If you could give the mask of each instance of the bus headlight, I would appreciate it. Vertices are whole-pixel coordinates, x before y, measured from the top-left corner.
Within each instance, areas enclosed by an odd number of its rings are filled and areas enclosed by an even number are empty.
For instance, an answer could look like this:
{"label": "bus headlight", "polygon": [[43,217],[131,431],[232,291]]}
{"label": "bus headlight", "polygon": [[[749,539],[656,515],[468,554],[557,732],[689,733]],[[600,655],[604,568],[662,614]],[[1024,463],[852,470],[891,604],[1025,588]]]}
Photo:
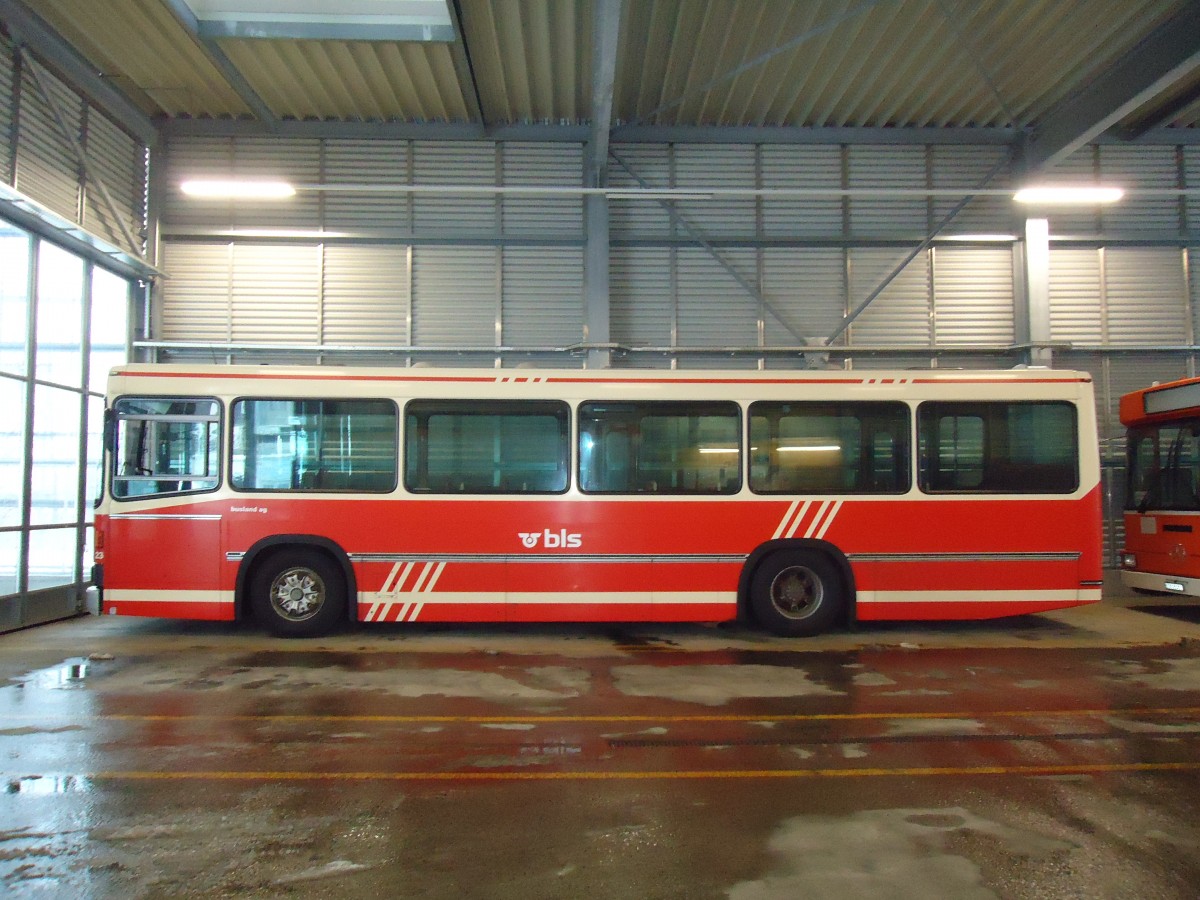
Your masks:
{"label": "bus headlight", "polygon": [[1121,567],[1128,569],[1136,569],[1137,563],[1136,554],[1128,552],[1121,552]]}

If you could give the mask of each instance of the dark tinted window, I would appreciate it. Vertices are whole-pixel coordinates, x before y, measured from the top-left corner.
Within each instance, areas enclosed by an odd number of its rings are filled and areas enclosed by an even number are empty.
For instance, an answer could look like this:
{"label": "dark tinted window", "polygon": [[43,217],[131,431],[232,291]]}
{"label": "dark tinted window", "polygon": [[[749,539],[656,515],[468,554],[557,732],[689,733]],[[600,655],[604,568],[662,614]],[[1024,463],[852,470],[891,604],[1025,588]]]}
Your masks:
{"label": "dark tinted window", "polygon": [[558,401],[413,401],[406,407],[405,484],[409,491],[424,493],[506,493],[523,494],[558,493],[567,490],[569,474],[569,406]]}
{"label": "dark tinted window", "polygon": [[907,406],[899,403],[875,402],[842,403],[828,402],[805,402],[791,403],[761,402],[750,406],[751,463],[750,488],[759,493],[903,493],[910,487],[910,420]]}
{"label": "dark tinted window", "polygon": [[1058,402],[933,402],[921,404],[918,413],[918,433],[920,449],[920,487],[925,492],[1070,493],[1078,486],[1078,442],[1075,409],[1071,404]]}

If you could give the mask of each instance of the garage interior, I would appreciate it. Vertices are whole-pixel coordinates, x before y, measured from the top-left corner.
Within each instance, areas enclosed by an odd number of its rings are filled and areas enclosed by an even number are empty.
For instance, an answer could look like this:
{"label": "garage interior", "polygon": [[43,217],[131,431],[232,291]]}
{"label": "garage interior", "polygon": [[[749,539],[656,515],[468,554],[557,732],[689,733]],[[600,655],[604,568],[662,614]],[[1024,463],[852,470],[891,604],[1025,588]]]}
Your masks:
{"label": "garage interior", "polygon": [[[1193,896],[1200,834],[1195,825],[1199,614],[1193,606],[1109,591],[1100,607],[1006,622],[874,628],[791,644],[733,628],[368,629],[295,647],[243,626],[87,618],[106,371],[119,362],[677,369],[995,369],[1043,365],[1092,373],[1101,431],[1107,564],[1122,547],[1125,442],[1116,407],[1123,392],[1197,373],[1200,280],[1200,3],[1189,0],[810,0],[420,0],[303,5],[307,13],[215,0],[0,0],[0,399],[0,661],[6,784],[0,874],[7,889],[37,896],[772,896],[913,890],[946,896]],[[1017,204],[1014,192],[1032,183],[1123,188],[1120,202],[1069,207]],[[295,191],[285,199],[193,197],[181,185],[201,180],[281,180]]]}

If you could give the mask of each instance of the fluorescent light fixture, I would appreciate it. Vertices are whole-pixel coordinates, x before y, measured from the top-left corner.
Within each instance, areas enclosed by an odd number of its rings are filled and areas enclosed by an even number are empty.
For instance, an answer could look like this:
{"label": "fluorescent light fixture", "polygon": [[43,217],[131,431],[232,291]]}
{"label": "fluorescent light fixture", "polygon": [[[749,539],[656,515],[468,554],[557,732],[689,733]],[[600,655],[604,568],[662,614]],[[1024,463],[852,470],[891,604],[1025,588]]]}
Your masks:
{"label": "fluorescent light fixture", "polygon": [[824,445],[781,446],[777,448],[778,452],[840,452],[843,448],[838,444],[827,444]]}
{"label": "fluorescent light fixture", "polygon": [[182,182],[180,188],[185,195],[202,199],[285,199],[294,196],[296,192],[294,187],[283,181],[223,180],[196,179]]}
{"label": "fluorescent light fixture", "polygon": [[1094,186],[1033,186],[1018,190],[1013,197],[1014,201],[1025,204],[1046,205],[1091,205],[1118,202],[1124,195],[1122,188]]}
{"label": "fluorescent light fixture", "polygon": [[737,448],[711,447],[703,447],[698,450],[702,454],[735,454],[738,452]]}
{"label": "fluorescent light fixture", "polygon": [[446,0],[183,0],[195,16],[197,31],[204,38],[282,39],[364,41],[454,41],[455,35]]}
{"label": "fluorescent light fixture", "polygon": [[1016,235],[1009,233],[965,233],[961,234],[940,235],[938,239],[942,241],[994,243],[1005,242],[1014,242],[1018,239]]}

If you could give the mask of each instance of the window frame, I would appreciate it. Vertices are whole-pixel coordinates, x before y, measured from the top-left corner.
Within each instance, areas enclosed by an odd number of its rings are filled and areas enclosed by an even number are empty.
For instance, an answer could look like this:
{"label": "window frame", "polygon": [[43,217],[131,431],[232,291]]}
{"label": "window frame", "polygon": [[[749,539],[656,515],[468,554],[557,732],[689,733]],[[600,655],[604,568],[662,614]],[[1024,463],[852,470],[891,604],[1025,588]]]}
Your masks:
{"label": "window frame", "polygon": [[[400,483],[399,469],[400,463],[399,443],[401,431],[399,406],[393,398],[384,396],[357,397],[240,395],[230,400],[228,421],[229,447],[227,460],[230,490],[240,494],[256,494],[297,495],[328,494],[343,495],[366,494],[381,496],[395,493]],[[394,422],[392,446],[395,450],[396,465],[391,486],[385,489],[373,490],[357,488],[329,488],[325,487],[297,488],[270,488],[240,487],[234,482],[233,473],[235,410],[238,404],[246,401],[306,403],[319,402],[379,402],[388,404],[395,415]]]}
{"label": "window frame", "polygon": [[[914,488],[913,465],[914,408],[909,403],[899,400],[830,400],[798,399],[794,400],[757,400],[750,403],[746,410],[747,446],[752,448],[755,407],[764,406],[809,405],[846,408],[863,407],[892,407],[903,411],[901,438],[904,442],[906,460],[904,468],[905,482],[903,486],[890,490],[867,490],[813,489],[791,490],[787,489],[771,490],[755,486],[753,456],[747,459],[748,470],[747,483],[752,493],[759,496],[852,496],[858,498],[877,496],[895,497],[910,494]],[[858,417],[861,433],[862,417]]]}
{"label": "window frame", "polygon": [[[581,494],[592,497],[634,496],[639,497],[730,497],[741,493],[746,483],[746,429],[748,420],[742,403],[732,400],[590,399],[578,402],[574,410],[576,422],[575,451],[576,458],[575,476]],[[600,405],[645,407],[727,406],[736,413],[735,440],[737,444],[736,480],[732,489],[711,491],[677,490],[590,490],[585,487],[583,474],[583,449],[581,445],[583,437],[584,408],[591,404]]]}
{"label": "window frame", "polygon": [[[111,407],[106,409],[103,442],[104,454],[108,459],[108,476],[103,479],[111,499],[118,503],[136,502],[168,497],[195,496],[218,492],[224,484],[224,462],[225,425],[227,421],[225,405],[220,398],[208,395],[156,395],[137,393],[126,393],[114,398]],[[120,446],[118,440],[122,418],[147,421],[153,418],[144,415],[124,417],[118,412],[119,403],[130,400],[198,402],[210,402],[216,405],[215,415],[217,448],[215,477],[213,486],[200,489],[159,492],[121,496],[115,490],[118,480],[128,483],[135,481],[170,481],[203,480],[195,478],[160,478],[152,476],[124,476],[118,474]],[[213,416],[177,416],[163,415],[162,420],[185,422],[213,422]]]}
{"label": "window frame", "polygon": [[[1075,494],[1082,485],[1080,442],[1080,416],[1077,404],[1065,399],[1043,400],[1036,399],[1020,400],[997,399],[965,400],[931,399],[919,402],[916,406],[914,421],[916,432],[917,489],[923,494],[931,496],[996,496],[1025,497],[1038,495],[1065,497]],[[1072,478],[1070,488],[1065,490],[1038,487],[1026,490],[983,487],[988,481],[990,440],[986,408],[1000,406],[1008,408],[1023,406],[1032,407],[1061,407],[1070,411],[1073,452],[1070,462]],[[925,431],[923,427],[923,414],[925,409],[939,406],[947,409],[940,416],[975,416],[983,421],[981,487],[937,489],[930,486],[927,476],[928,465],[922,447]],[[1055,463],[1027,464],[1051,466]],[[936,445],[929,453],[937,453]],[[1004,464],[1013,461],[1010,455]]]}
{"label": "window frame", "polygon": [[[572,486],[572,460],[574,427],[572,406],[567,401],[552,398],[506,399],[435,398],[419,397],[405,401],[401,414],[403,422],[399,482],[407,493],[416,496],[446,496],[450,497],[481,496],[538,497],[559,496],[569,493]],[[449,491],[412,486],[409,482],[409,414],[414,404],[441,404],[444,413],[457,407],[464,410],[475,410],[465,413],[482,417],[497,414],[504,415],[509,410],[542,408],[542,412],[530,411],[529,415],[552,415],[560,422],[559,437],[559,457],[555,464],[565,477],[562,487],[549,490],[516,490],[504,487]]]}

